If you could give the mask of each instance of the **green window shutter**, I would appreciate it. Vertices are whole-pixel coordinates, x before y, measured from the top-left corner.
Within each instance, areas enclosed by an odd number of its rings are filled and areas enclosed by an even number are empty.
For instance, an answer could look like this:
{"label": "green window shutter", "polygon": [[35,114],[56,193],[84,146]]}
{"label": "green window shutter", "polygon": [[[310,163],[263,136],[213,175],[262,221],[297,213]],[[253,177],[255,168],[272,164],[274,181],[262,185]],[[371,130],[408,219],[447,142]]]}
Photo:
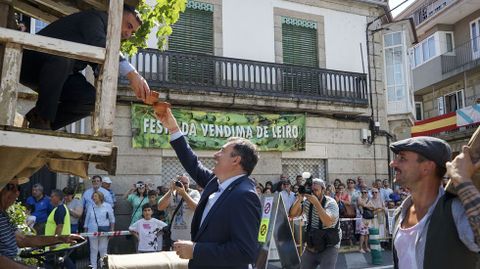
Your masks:
{"label": "green window shutter", "polygon": [[[314,68],[318,68],[318,54],[317,31],[317,25],[315,22],[292,18],[282,17],[282,36],[283,58],[283,63]],[[321,92],[319,78],[316,72],[310,69],[292,67],[285,69],[283,76],[283,90],[287,92],[295,92],[307,95],[317,95]]]}
{"label": "green window shutter", "polygon": [[283,62],[286,64],[291,64],[312,67],[318,67],[318,53],[317,32],[317,28],[310,28],[302,26],[282,23],[282,34],[283,56]]}
{"label": "green window shutter", "polygon": [[[198,53],[212,55],[214,54],[213,33],[213,6],[199,2],[189,1],[189,5],[184,12],[180,16],[179,20],[173,26],[173,32],[169,39],[169,50],[184,53]],[[212,61],[202,61],[203,58],[199,58],[192,55],[184,56],[172,56],[169,61],[169,77],[172,82],[187,84],[209,86],[213,84],[214,78],[214,67]]]}
{"label": "green window shutter", "polygon": [[184,13],[181,14],[179,20],[172,26],[173,30],[172,34],[169,38],[169,51],[186,52],[192,52],[213,55],[214,51],[213,38],[213,12],[209,11],[190,8],[187,8]]}

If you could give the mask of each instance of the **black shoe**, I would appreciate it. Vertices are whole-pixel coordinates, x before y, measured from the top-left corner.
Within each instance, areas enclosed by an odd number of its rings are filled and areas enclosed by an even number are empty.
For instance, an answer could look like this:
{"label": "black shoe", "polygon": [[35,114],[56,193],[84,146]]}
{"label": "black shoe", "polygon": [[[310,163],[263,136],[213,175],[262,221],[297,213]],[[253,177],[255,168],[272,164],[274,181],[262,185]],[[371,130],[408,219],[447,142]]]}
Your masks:
{"label": "black shoe", "polygon": [[25,118],[28,122],[28,128],[46,130],[52,130],[50,121],[48,120],[43,119],[37,112],[35,107],[34,106],[25,116]]}

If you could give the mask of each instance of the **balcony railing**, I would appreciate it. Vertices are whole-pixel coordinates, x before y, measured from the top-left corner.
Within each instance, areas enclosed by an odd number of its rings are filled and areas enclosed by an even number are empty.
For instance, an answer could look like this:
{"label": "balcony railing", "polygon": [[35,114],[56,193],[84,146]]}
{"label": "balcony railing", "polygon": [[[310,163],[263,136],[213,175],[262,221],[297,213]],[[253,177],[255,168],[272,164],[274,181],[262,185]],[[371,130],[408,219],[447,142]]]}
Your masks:
{"label": "balcony railing", "polygon": [[425,21],[426,21],[442,10],[446,7],[455,2],[457,1],[455,0],[430,0],[424,5],[415,11],[412,16],[412,17],[414,21],[416,27]]}
{"label": "balcony railing", "polygon": [[442,55],[441,54],[442,60],[442,73],[445,74],[454,71],[458,69],[458,72],[464,71],[476,67],[480,65],[480,37],[476,37],[461,45],[456,47],[452,52],[448,52]]}
{"label": "balcony railing", "polygon": [[[367,84],[366,74],[290,65],[220,57],[200,54],[172,52],[168,51],[164,52],[152,49],[143,49],[130,58],[130,62],[136,67],[139,72],[148,82],[151,87],[226,92],[242,94],[261,95],[310,99],[342,102],[357,105],[368,105]],[[120,83],[126,83],[125,79],[121,79]]]}

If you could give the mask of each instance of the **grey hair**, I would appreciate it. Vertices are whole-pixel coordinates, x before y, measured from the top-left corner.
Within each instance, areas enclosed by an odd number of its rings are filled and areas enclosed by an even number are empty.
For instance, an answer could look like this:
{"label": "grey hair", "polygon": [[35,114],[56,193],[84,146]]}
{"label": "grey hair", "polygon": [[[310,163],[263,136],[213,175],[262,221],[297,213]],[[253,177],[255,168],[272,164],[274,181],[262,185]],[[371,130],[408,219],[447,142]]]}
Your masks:
{"label": "grey hair", "polygon": [[34,188],[38,189],[43,193],[44,192],[44,188],[41,184],[37,183],[33,185],[32,188]]}
{"label": "grey hair", "polygon": [[181,173],[183,174],[177,175],[177,179],[179,180],[179,179],[184,177],[188,179],[187,180],[190,184],[190,179],[189,174],[185,173]]}
{"label": "grey hair", "polygon": [[316,184],[322,187],[322,189],[326,189],[326,185],[324,180],[323,179],[315,178],[313,179],[312,180],[312,184]]}
{"label": "grey hair", "polygon": [[64,195],[63,191],[56,189],[55,189],[51,191],[51,196],[54,195],[58,197],[62,200],[63,200],[64,196]]}

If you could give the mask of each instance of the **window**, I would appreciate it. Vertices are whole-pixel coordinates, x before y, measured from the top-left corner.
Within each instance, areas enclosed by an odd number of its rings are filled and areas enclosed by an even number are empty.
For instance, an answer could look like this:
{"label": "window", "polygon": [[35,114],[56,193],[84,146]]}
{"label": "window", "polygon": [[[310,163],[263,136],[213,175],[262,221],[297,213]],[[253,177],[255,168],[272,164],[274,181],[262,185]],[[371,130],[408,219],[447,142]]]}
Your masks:
{"label": "window", "polygon": [[48,25],[49,24],[42,21],[35,19],[32,18],[31,20],[30,33],[35,34],[37,33]]}
{"label": "window", "polygon": [[[287,17],[282,17],[282,43],[283,63],[286,64],[298,65],[317,68],[319,66],[318,57],[318,41],[317,22]],[[306,94],[316,94],[320,86],[319,77],[309,72],[304,73],[300,72],[291,72],[290,70],[286,69],[283,74],[282,86],[284,91],[290,91],[294,90]]]}
{"label": "window", "polygon": [[434,57],[435,55],[436,50],[435,49],[435,37],[433,36],[429,38],[428,37],[427,42],[423,43],[422,48],[423,46],[423,61],[425,62]]}
{"label": "window", "polygon": [[453,112],[464,107],[463,92],[463,90],[450,94],[446,95],[445,96],[445,105],[446,113]]}
{"label": "window", "polygon": [[423,120],[423,103],[421,102],[415,102],[415,110],[416,114],[415,114],[417,122],[418,121]]}
{"label": "window", "polygon": [[413,51],[414,55],[414,67],[416,67],[422,64],[439,55],[436,42],[437,44],[438,33],[436,33],[431,36],[427,38],[420,43],[414,47]]}
{"label": "window", "polygon": [[282,170],[282,174],[287,175],[291,179],[295,178],[297,175],[301,175],[304,172],[310,172],[313,178],[321,178],[326,179],[326,160],[322,159],[302,159],[284,158],[281,160]]}
{"label": "window", "polygon": [[446,51],[448,52],[452,52],[453,50],[453,34],[451,33],[447,33],[445,34],[446,40]]}
{"label": "window", "polygon": [[451,93],[450,93],[437,99],[438,109],[438,114],[440,115],[448,113],[453,112],[464,107],[464,95],[463,90],[461,90]]}
{"label": "window", "polygon": [[413,66],[417,66],[421,64],[422,63],[421,50],[421,46],[419,46],[414,49],[414,53],[415,65]]}
{"label": "window", "polygon": [[282,17],[282,37],[283,59],[283,63],[290,64],[301,65],[311,67],[318,67],[318,53],[317,30],[317,25],[315,22],[292,18]]}
{"label": "window", "polygon": [[384,35],[384,48],[385,66],[386,84],[387,90],[388,102],[393,102],[405,100],[406,96],[406,84],[404,64],[404,54],[403,39],[402,32],[397,32],[393,33],[389,33]]}
{"label": "window", "polygon": [[480,57],[480,18],[477,18],[477,19],[471,22],[470,25],[470,31],[472,47],[472,55],[474,59],[476,59]]}
{"label": "window", "polygon": [[[179,19],[172,27],[172,34],[169,38],[168,45],[170,51],[185,52],[189,53],[190,52],[214,55],[213,34],[213,5],[211,8],[201,9],[187,7],[185,12],[181,13]],[[190,4],[193,1],[189,1]]]}
{"label": "window", "polygon": [[[179,161],[177,157],[162,157],[161,173],[156,176],[155,181],[159,185],[163,185],[170,186],[172,179],[179,175],[186,173],[185,169],[183,167]],[[215,167],[215,162],[214,158],[200,157],[199,160],[205,167]],[[192,185],[196,183],[192,180],[191,180],[190,184]]]}
{"label": "window", "polygon": [[[214,54],[214,42],[213,5],[206,3],[189,0],[185,12],[181,13],[179,19],[172,27],[173,32],[168,41],[168,50],[171,51],[185,53],[198,53],[212,55]],[[193,55],[187,56],[181,55],[172,55],[169,59],[169,81],[186,82],[206,86],[213,85],[214,81],[214,68],[213,63],[199,60]]]}

